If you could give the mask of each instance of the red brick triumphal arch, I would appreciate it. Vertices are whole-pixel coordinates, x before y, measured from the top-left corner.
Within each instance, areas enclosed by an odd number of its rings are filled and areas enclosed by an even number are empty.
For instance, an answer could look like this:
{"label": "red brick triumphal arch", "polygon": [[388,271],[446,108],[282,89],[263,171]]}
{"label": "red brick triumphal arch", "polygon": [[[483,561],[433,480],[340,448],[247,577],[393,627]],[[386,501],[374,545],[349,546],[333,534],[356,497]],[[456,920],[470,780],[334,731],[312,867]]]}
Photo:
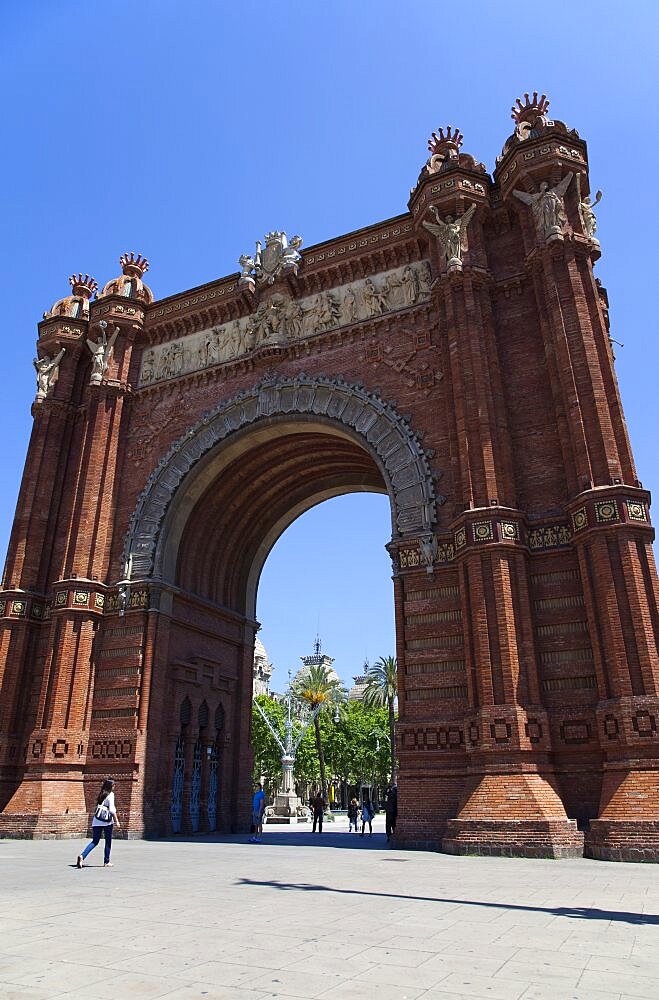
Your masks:
{"label": "red brick triumphal arch", "polygon": [[492,173],[464,150],[458,130],[439,130],[403,215],[301,251],[301,239],[272,231],[236,274],[157,302],[143,279],[149,263],[134,254],[122,256],[122,274],[98,291],[94,279],[80,274],[39,325],[34,422],[0,596],[0,836],[65,836],[83,832],[99,777],[114,774],[129,835],[244,830],[249,810],[251,686],[257,580],[272,544],[295,516],[327,497],[362,489],[389,496],[399,678],[399,840],[451,851],[654,860],[659,858],[658,618],[649,501],[634,468],[614,370],[605,293],[592,272],[600,253],[584,140],[548,114],[548,102],[535,94],[513,109],[514,126]]}

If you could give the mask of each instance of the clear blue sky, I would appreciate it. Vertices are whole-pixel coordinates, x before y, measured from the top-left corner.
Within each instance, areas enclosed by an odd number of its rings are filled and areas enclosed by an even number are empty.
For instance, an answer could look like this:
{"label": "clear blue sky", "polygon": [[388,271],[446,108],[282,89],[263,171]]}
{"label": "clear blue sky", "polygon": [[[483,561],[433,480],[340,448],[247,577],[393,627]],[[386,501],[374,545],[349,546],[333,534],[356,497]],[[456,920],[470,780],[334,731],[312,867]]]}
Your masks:
{"label": "clear blue sky", "polygon": [[[596,269],[609,291],[614,338],[619,341],[617,370],[640,478],[657,492],[657,461],[659,341],[656,316],[656,254],[659,214],[656,192],[657,134],[657,6],[651,3],[476,3],[456,6],[429,0],[270,4],[153,0],[128,5],[51,0],[4,4],[1,46],[3,239],[0,249],[3,285],[2,382],[3,475],[0,479],[0,548],[4,555],[30,431],[36,322],[53,301],[67,293],[69,273],[88,270],[102,284],[119,272],[117,258],[127,248],[144,252],[153,263],[148,279],[158,298],[237,270],[237,258],[273,227],[303,234],[305,246],[405,211],[408,194],[426,157],[426,137],[439,125],[456,124],[465,135],[464,148],[492,167],[511,128],[510,105],[525,90],[541,89],[551,98],[551,112],[588,139],[592,184],[605,192],[597,213],[603,256]],[[264,642],[281,676],[312,644],[319,615],[323,643],[347,678],[365,658],[394,651],[389,559],[382,549],[390,528],[383,498],[356,496],[321,505],[285,532],[265,567],[258,608]]]}

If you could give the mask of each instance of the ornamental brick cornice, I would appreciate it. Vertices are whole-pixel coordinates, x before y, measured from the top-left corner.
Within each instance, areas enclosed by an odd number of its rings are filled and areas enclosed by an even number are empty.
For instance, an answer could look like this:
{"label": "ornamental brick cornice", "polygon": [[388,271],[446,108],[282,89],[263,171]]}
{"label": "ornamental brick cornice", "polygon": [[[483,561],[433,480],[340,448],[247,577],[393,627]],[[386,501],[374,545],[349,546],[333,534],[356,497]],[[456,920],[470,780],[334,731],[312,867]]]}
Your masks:
{"label": "ornamental brick cornice", "polygon": [[102,382],[90,384],[86,387],[86,392],[89,399],[114,399],[131,394],[134,390],[128,382],[111,379],[104,379]]}
{"label": "ornamental brick cornice", "polygon": [[657,742],[659,738],[659,698],[655,696],[641,695],[623,697],[599,701],[596,707],[596,715],[600,744],[610,758],[614,759],[618,753],[623,753],[632,746],[640,759],[646,754],[651,758],[657,758]]}
{"label": "ornamental brick cornice", "polygon": [[654,530],[651,524],[649,511],[650,501],[650,494],[641,488],[621,485],[597,487],[579,494],[566,506],[575,543],[583,541],[593,533],[605,529],[631,529],[654,537]]}
{"label": "ornamental brick cornice", "polygon": [[146,312],[146,305],[129,299],[114,296],[110,296],[95,300],[90,305],[90,323],[98,322],[98,320],[111,318],[114,323],[120,325],[136,324],[141,327],[144,323]]}
{"label": "ornamental brick cornice", "polygon": [[38,335],[40,346],[52,341],[60,341],[68,346],[80,341],[85,336],[89,326],[89,320],[67,317],[55,316],[38,322]]}
{"label": "ornamental brick cornice", "polygon": [[103,614],[106,598],[106,587],[102,582],[83,579],[58,580],[52,587],[53,594],[52,599],[48,601],[47,617],[53,614],[80,612],[99,616]]}
{"label": "ornamental brick cornice", "polygon": [[493,175],[495,184],[501,189],[502,197],[506,198],[509,190],[513,187],[517,177],[529,172],[535,173],[538,168],[543,169],[554,160],[574,165],[587,171],[588,163],[586,143],[575,134],[571,134],[561,122],[551,122],[540,136],[520,142],[513,141],[497,162]]}
{"label": "ornamental brick cornice", "polygon": [[44,595],[34,591],[28,591],[17,589],[8,588],[0,591],[0,618],[6,623],[7,621],[37,624],[47,618],[47,601]]}
{"label": "ornamental brick cornice", "polygon": [[568,520],[553,519],[544,523],[528,522],[523,512],[513,509],[488,507],[466,511],[453,521],[448,532],[438,533],[430,532],[391,542],[387,547],[392,559],[394,576],[406,571],[424,570],[430,574],[436,569],[455,562],[466,556],[494,548],[508,550],[515,548],[532,553],[569,548],[572,544],[572,531]]}
{"label": "ornamental brick cornice", "polygon": [[463,207],[465,200],[473,201],[480,205],[491,206],[490,194],[492,187],[492,181],[489,175],[478,170],[455,166],[451,169],[434,174],[426,174],[414,190],[410,198],[409,207],[416,224],[420,222],[430,204],[440,205],[443,212],[447,212],[456,207]]}
{"label": "ornamental brick cornice", "polygon": [[394,562],[394,571],[426,569],[430,573],[434,567],[452,562],[472,552],[493,547],[521,547],[533,553],[568,547],[588,535],[590,531],[605,528],[631,528],[654,534],[649,517],[649,493],[641,489],[621,485],[595,489],[579,495],[566,508],[566,520],[556,519],[542,523],[529,522],[521,511],[496,507],[467,510],[450,524],[450,533],[434,534],[392,543],[388,548]]}

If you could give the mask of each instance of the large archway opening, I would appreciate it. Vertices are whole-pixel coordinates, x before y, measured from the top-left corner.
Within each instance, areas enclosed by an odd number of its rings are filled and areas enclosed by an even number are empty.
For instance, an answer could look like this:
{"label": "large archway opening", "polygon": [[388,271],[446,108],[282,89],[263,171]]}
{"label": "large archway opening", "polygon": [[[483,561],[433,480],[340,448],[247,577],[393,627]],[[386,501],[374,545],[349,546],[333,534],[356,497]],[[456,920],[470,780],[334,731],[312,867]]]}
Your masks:
{"label": "large archway opening", "polygon": [[[332,497],[354,492],[387,493],[382,473],[373,457],[347,433],[314,421],[273,419],[266,425],[246,432],[210,460],[206,469],[199,471],[200,480],[211,479],[187,516],[177,547],[175,578],[178,587],[252,618],[256,618],[256,596],[259,577],[270,550],[288,526],[306,511]],[[177,517],[172,517],[173,534],[178,535]],[[163,563],[166,572],[172,568],[168,557]]]}
{"label": "large archway opening", "polygon": [[[361,492],[386,494],[386,485],[376,459],[346,431],[316,420],[275,418],[237,433],[232,440],[209,453],[174,504],[165,527],[167,539],[160,564],[165,581],[172,573],[171,587],[165,592],[169,623],[167,672],[171,675],[170,692],[163,705],[164,727],[169,731],[161,764],[160,784],[165,800],[160,807],[161,823],[178,833],[238,828],[249,801],[251,740],[252,666],[255,634],[258,628],[256,605],[259,579],[269,552],[293,521],[330,498]],[[389,541],[391,524],[381,543]]]}
{"label": "large archway opening", "polygon": [[[352,798],[369,799],[380,807],[385,801],[392,771],[391,755],[392,741],[388,704],[372,705],[364,702],[367,683],[380,675],[372,668],[380,658],[395,656],[396,638],[391,560],[385,546],[390,536],[390,507],[387,495],[360,492],[334,497],[305,512],[280,537],[267,558],[260,580],[257,598],[257,616],[261,627],[255,643],[253,730],[254,778],[265,785],[268,823],[289,825],[304,820],[315,788],[322,789],[328,809],[345,813]],[[290,772],[282,770],[282,750],[269,726],[285,741],[289,690],[297,695],[290,705],[294,742],[301,741]],[[319,686],[300,698],[300,686],[312,667]],[[327,697],[315,726],[310,701],[317,695]]]}
{"label": "large archway opening", "polygon": [[328,499],[355,493],[381,494],[388,499],[389,527],[380,544],[428,530],[434,521],[434,484],[425,453],[407,423],[377,397],[339,381],[301,379],[261,386],[210,413],[171,449],[151,478],[133,516],[127,542],[133,569],[158,589],[158,614],[152,644],[151,676],[160,680],[151,687],[145,767],[144,819],[146,828],[161,831],[237,830],[247,827],[250,810],[252,677],[258,583],[266,559],[276,541],[299,516]]}
{"label": "large archway opening", "polygon": [[265,563],[259,582],[257,598],[257,618],[262,627],[258,637],[265,644],[273,670],[271,687],[278,692],[284,689],[289,669],[296,670],[300,665],[300,657],[310,652],[316,635],[320,636],[323,648],[334,658],[334,667],[342,682],[350,688],[355,673],[360,673],[365,657],[371,662],[378,656],[393,653],[395,648],[395,626],[391,559],[385,547],[390,537],[390,506],[386,495],[370,493],[352,493],[328,500],[309,510],[290,525],[274,545]]}

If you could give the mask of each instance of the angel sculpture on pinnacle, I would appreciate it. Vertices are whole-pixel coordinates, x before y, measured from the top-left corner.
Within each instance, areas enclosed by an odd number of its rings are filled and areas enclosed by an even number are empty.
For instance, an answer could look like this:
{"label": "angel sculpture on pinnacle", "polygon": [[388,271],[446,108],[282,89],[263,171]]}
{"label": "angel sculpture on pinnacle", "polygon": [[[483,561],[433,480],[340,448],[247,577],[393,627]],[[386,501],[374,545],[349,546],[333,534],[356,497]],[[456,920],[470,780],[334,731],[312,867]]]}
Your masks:
{"label": "angel sculpture on pinnacle", "polygon": [[444,222],[440,217],[436,206],[431,205],[430,210],[435,217],[436,223],[424,221],[423,226],[435,236],[440,244],[446,258],[449,271],[462,269],[462,256],[465,249],[464,240],[466,229],[476,210],[477,204],[473,203],[462,216],[455,219],[449,214]]}
{"label": "angel sculpture on pinnacle", "polygon": [[573,177],[573,172],[569,172],[555,187],[550,188],[547,181],[542,181],[538,192],[530,193],[514,188],[513,195],[531,207],[536,228],[538,235],[546,241],[557,239],[562,239],[563,229],[567,221],[563,199],[569,185]]}

